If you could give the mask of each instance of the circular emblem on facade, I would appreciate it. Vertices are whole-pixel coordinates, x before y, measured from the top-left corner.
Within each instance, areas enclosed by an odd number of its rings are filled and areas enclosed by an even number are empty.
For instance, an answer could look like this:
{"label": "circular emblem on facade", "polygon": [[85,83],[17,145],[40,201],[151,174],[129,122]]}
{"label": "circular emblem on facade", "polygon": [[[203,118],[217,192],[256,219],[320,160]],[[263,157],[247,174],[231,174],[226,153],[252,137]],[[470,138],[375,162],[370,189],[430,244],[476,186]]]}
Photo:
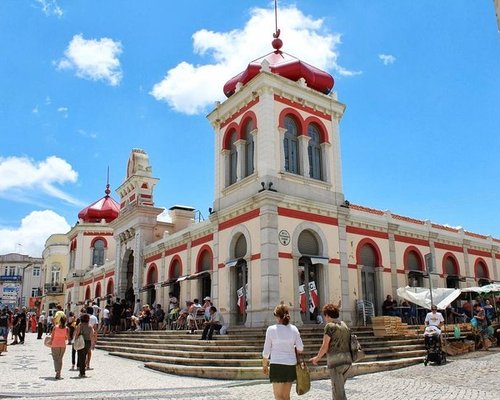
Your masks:
{"label": "circular emblem on facade", "polygon": [[289,232],[285,230],[281,230],[279,233],[279,240],[282,245],[287,246],[290,242],[290,236]]}

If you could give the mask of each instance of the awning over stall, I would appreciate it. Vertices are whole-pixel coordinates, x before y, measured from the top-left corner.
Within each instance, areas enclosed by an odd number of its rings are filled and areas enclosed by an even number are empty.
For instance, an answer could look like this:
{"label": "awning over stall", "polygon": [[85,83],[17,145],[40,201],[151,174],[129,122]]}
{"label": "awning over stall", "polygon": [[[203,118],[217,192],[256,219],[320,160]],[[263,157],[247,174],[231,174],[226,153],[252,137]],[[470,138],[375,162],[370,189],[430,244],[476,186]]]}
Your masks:
{"label": "awning over stall", "polygon": [[[406,286],[406,287],[397,289],[397,294],[398,296],[407,300],[424,308],[429,309],[431,308],[431,302],[430,289],[419,287],[413,287]],[[432,291],[433,302],[437,307],[439,309],[444,309],[460,296],[461,291],[460,289],[438,288],[434,288]]]}

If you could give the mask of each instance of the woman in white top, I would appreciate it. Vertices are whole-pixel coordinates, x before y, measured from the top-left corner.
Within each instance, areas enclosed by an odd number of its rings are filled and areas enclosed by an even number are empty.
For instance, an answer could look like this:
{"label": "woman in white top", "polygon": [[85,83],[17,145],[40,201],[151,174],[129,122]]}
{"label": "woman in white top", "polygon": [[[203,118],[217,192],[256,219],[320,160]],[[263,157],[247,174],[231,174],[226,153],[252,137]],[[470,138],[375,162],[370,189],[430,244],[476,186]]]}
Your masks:
{"label": "woman in white top", "polygon": [[273,392],[276,400],[289,400],[292,384],[296,379],[296,372],[295,367],[297,363],[297,359],[295,349],[300,354],[303,350],[303,343],[298,330],[296,326],[290,324],[290,316],[288,306],[281,304],[274,309],[274,315],[278,323],[267,328],[263,352],[263,374],[269,375],[270,381],[273,385]]}

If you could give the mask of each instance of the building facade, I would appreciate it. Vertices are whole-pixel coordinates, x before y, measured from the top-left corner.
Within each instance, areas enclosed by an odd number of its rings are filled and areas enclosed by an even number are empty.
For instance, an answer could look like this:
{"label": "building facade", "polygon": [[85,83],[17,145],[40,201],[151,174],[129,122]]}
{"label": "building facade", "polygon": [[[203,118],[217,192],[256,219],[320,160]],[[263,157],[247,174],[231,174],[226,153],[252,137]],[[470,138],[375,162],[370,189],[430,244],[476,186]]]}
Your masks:
{"label": "building facade", "polygon": [[[398,287],[409,285],[428,287],[430,278],[434,287],[465,287],[499,280],[500,240],[466,231],[348,203],[343,193],[339,127],[345,108],[332,91],[333,77],[281,51],[281,41],[275,38],[273,52],[249,64],[247,69],[226,83],[224,91],[228,97],[207,116],[215,132],[215,157],[214,203],[208,220],[194,223],[194,208],[183,206],[170,207],[170,222],[160,222],[157,217],[163,210],[154,206],[154,189],[160,180],[153,176],[151,163],[145,151],[134,148],[128,161],[126,178],[117,191],[120,197],[117,215],[107,219],[101,202],[93,221],[80,214],[80,222],[67,234],[68,248],[64,302],[71,308],[90,300],[105,301],[107,297],[125,298],[131,306],[138,298],[144,303],[168,304],[168,293],[173,292],[182,301],[210,296],[231,325],[264,326],[272,322],[274,308],[281,300],[291,307],[294,323],[301,324],[314,323],[323,303],[341,301],[344,320],[355,322],[357,300],[371,301],[379,313],[386,294],[395,295]],[[97,239],[104,242],[105,255],[103,264],[92,261]],[[427,274],[424,260],[428,254],[435,267],[432,274]]]}
{"label": "building facade", "polygon": [[0,309],[7,307],[11,309],[15,307],[26,307],[30,310],[35,311],[39,309],[41,303],[42,289],[42,265],[43,259],[16,253],[8,253],[10,254],[0,255]]}

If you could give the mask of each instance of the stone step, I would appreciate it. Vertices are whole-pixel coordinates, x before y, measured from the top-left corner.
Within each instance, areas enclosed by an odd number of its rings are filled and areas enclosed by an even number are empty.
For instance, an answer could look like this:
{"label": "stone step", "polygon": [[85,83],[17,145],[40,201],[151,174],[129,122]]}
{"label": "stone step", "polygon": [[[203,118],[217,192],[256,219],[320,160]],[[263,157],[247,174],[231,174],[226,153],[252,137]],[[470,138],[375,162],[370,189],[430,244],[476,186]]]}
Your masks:
{"label": "stone step", "polygon": [[[260,366],[256,367],[237,368],[214,366],[204,366],[202,369],[191,366],[153,362],[147,362],[144,367],[167,373],[184,376],[190,376],[214,379],[233,380],[251,380],[260,379],[268,381],[268,377],[263,374]],[[401,368],[419,363],[423,361],[423,357],[413,357],[394,360],[370,362],[362,362],[353,364],[348,373],[349,376],[353,376]],[[311,379],[316,380],[329,378],[329,372],[326,366],[309,366],[311,374]]]}

